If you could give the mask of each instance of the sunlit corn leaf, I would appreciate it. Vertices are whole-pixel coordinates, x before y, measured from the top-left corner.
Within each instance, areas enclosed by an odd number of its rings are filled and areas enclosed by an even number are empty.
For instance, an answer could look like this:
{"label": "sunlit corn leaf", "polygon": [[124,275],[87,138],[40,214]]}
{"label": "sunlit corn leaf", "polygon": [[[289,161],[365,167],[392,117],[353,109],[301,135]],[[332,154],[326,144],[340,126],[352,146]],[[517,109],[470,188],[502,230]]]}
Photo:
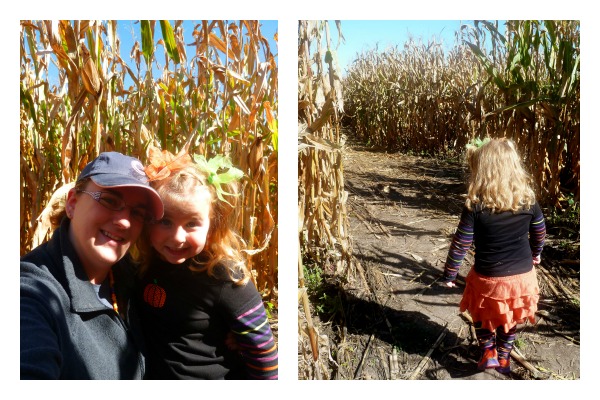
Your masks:
{"label": "sunlit corn leaf", "polygon": [[165,20],[161,20],[160,23],[165,47],[169,56],[176,64],[180,64],[180,60],[178,48],[175,39],[173,31],[169,21]]}

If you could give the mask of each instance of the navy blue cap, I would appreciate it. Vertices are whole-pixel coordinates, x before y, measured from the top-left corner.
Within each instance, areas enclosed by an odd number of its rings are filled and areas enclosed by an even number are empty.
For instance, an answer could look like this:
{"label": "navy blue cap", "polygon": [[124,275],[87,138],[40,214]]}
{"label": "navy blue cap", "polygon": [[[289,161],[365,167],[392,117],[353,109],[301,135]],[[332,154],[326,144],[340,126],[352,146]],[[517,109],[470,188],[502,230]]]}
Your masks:
{"label": "navy blue cap", "polygon": [[142,163],[136,158],[124,155],[118,152],[104,152],[91,162],[87,164],[78,177],[78,181],[89,177],[96,185],[103,188],[137,187],[147,190],[152,204],[153,214],[156,219],[162,218],[164,211],[164,207],[161,199],[158,193],[149,185],[147,176],[144,171]]}

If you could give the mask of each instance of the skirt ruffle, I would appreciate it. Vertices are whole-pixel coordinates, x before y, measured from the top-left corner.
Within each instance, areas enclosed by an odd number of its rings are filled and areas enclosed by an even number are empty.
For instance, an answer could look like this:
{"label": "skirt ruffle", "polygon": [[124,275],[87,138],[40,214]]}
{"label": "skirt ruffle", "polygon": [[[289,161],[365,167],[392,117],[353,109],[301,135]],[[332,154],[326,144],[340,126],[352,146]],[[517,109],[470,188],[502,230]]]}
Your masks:
{"label": "skirt ruffle", "polygon": [[474,322],[481,321],[482,327],[494,332],[497,327],[503,326],[505,332],[518,324],[528,321],[535,324],[535,314],[539,297],[539,288],[535,268],[527,273],[504,277],[488,277],[477,274],[472,267],[466,278],[466,285],[460,305],[460,312],[468,310]]}

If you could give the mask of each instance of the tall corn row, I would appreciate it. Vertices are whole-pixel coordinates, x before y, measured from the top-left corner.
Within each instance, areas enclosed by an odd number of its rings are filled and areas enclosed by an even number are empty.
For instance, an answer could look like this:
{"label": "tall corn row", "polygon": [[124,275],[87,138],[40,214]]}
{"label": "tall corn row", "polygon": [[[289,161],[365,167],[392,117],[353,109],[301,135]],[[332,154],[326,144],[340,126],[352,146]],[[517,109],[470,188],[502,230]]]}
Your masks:
{"label": "tall corn row", "polygon": [[464,51],[457,50],[450,61],[445,60],[442,45],[434,41],[426,43],[416,43],[412,39],[407,42],[402,50],[392,48],[382,53],[372,50],[362,53],[349,70],[344,82],[344,94],[346,106],[346,120],[359,137],[375,145],[384,147],[390,150],[395,149],[432,153],[444,152],[453,142],[455,132],[461,132],[467,137],[472,129],[469,123],[461,123],[459,116],[467,112],[467,106],[459,94],[468,89],[469,82],[465,81],[462,71],[456,71],[454,61],[468,62]]}
{"label": "tall corn row", "polygon": [[[342,142],[340,133],[339,120],[343,107],[340,76],[336,60],[335,50],[331,44],[330,29],[328,21],[300,21],[298,29],[298,72],[299,152],[298,156],[299,170],[298,186],[299,236],[299,301],[302,301],[306,323],[305,331],[309,337],[313,359],[318,360],[317,334],[312,323],[309,304],[304,283],[303,269],[316,266],[331,274],[340,273],[350,265],[351,247],[348,228],[346,206],[347,194],[344,190],[344,183],[342,157]],[[337,28],[341,39],[341,28],[338,22]]]}
{"label": "tall corn row", "polygon": [[542,204],[560,206],[561,187],[579,197],[579,21],[507,21],[506,37],[499,33],[497,23],[477,20],[474,27],[465,26],[457,35],[462,41],[445,55],[438,43],[419,44],[409,41],[401,52],[394,48],[383,53],[369,52],[361,54],[349,71],[343,85],[347,115],[345,119],[359,137],[373,144],[399,150],[433,154],[462,149],[474,137],[510,137],[516,142],[530,166]]}
{"label": "tall corn row", "polygon": [[[485,116],[497,121],[500,126],[499,135],[509,137],[514,140],[531,163],[531,171],[538,186],[540,196],[545,204],[559,207],[563,190],[572,192],[579,199],[580,181],[580,121],[579,117],[580,103],[580,76],[579,72],[580,46],[579,21],[507,21],[506,37],[499,33],[497,27],[485,21],[481,23],[494,40],[493,52],[486,54],[481,47],[472,43],[471,39],[477,39],[484,30],[479,28],[479,23],[467,35],[467,43],[485,69],[489,80],[500,101],[496,108],[489,110]],[[499,54],[497,61],[490,56]]]}
{"label": "tall corn row", "polygon": [[[193,43],[184,42],[183,21],[140,21],[141,43],[137,42],[121,56],[120,39],[117,34],[117,21],[21,21],[20,41],[21,151],[21,255],[46,238],[50,228],[36,220],[54,192],[63,185],[73,182],[83,167],[101,152],[114,150],[138,157],[145,163],[147,147],[152,144],[175,153],[189,143],[189,153],[212,157],[218,154],[229,154],[234,164],[245,172],[235,223],[248,247],[248,260],[258,288],[267,299],[275,300],[277,293],[277,139],[277,68],[273,54],[261,32],[259,21],[200,21],[193,29]],[[35,231],[43,234],[34,241]],[[126,57],[134,60],[129,65],[125,61]]]}

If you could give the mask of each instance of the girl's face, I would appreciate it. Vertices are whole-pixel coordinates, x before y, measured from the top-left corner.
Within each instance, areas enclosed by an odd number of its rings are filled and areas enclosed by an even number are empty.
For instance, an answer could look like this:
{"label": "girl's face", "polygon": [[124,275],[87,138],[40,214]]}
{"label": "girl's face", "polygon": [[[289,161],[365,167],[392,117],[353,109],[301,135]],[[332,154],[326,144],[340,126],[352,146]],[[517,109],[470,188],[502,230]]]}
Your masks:
{"label": "girl's face", "polygon": [[168,200],[164,202],[165,210],[164,217],[149,227],[151,245],[158,252],[161,259],[172,264],[181,264],[186,260],[202,252],[205,246],[210,226],[210,193],[205,187],[199,187],[183,201],[172,201]]}
{"label": "girl's face", "polygon": [[122,211],[113,211],[107,208],[86,193],[77,193],[74,188],[69,192],[66,204],[71,220],[69,231],[69,236],[89,278],[93,283],[97,280],[102,281],[111,267],[124,256],[133,242],[137,240],[142,230],[144,222],[136,217],[138,210],[149,209],[149,204],[145,190],[137,188],[101,188],[90,181],[84,189],[88,192],[108,192],[113,196],[121,199],[128,205]]}

